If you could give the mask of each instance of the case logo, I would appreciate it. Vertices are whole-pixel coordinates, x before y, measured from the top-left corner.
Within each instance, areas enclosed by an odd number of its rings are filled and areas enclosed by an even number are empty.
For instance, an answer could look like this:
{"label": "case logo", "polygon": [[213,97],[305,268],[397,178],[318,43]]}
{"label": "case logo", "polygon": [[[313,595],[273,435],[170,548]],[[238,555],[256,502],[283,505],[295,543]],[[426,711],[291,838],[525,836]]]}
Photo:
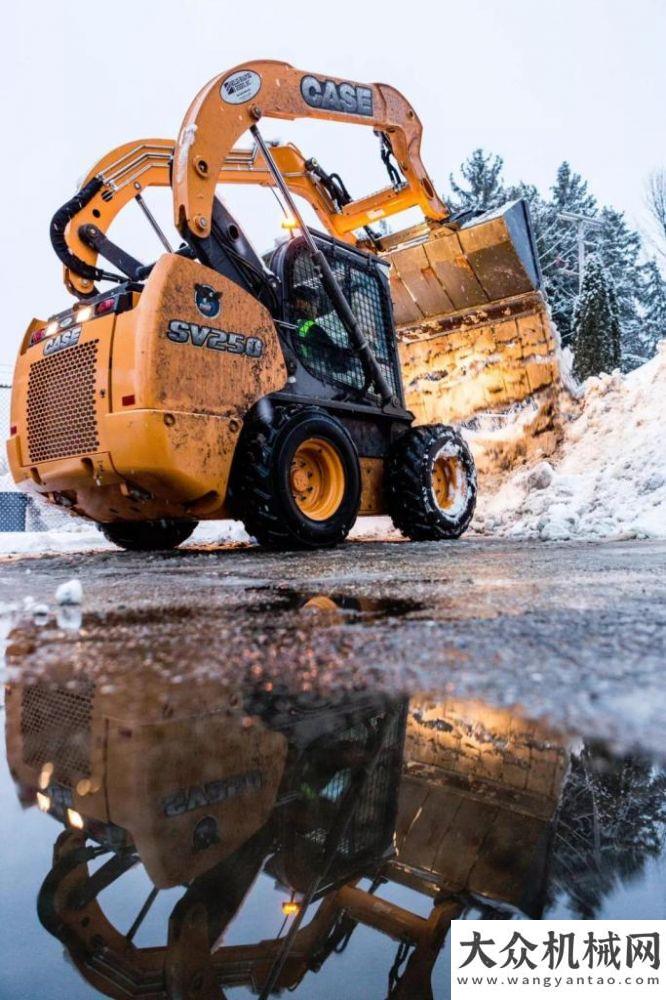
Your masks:
{"label": "case logo", "polygon": [[261,771],[256,770],[214,781],[178,790],[163,800],[162,805],[163,814],[167,817],[174,817],[194,810],[204,806],[208,806],[233,799],[248,793],[261,791],[263,784],[263,777]]}
{"label": "case logo", "polygon": [[43,356],[48,356],[65,349],[74,346],[78,343],[81,333],[81,326],[77,326],[56,335],[46,341],[43,352]]}
{"label": "case logo", "polygon": [[300,87],[302,96],[306,103],[312,107],[371,117],[373,113],[373,94],[371,88],[350,82],[338,82],[328,79],[321,80],[313,76],[309,75],[302,78]]}
{"label": "case logo", "polygon": [[195,284],[195,303],[199,312],[207,318],[214,318],[220,313],[220,300],[222,293],[214,290],[211,286],[204,284]]}

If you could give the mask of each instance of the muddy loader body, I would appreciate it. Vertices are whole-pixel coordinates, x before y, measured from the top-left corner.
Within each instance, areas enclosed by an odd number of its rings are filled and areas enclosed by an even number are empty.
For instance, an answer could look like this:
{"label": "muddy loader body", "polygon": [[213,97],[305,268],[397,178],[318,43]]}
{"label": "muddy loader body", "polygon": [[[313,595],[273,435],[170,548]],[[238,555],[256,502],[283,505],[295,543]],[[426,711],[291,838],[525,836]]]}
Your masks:
{"label": "muddy loader body", "polygon": [[[280,63],[255,62],[221,75],[203,89],[187,113],[176,141],[144,140],[115,149],[94,167],[80,191],[53,218],[50,237],[65,268],[65,284],[79,300],[73,308],[28,326],[16,366],[8,453],[18,486],[100,524],[109,538],[126,548],[168,548],[187,538],[199,520],[238,517],[260,542],[275,547],[330,545],[344,539],[358,515],[389,513],[402,532],[415,539],[457,538],[466,528],[474,511],[476,480],[472,455],[453,424],[492,404],[525,396],[553,379],[552,340],[526,206],[519,201],[490,216],[453,219],[437,196],[419,157],[421,124],[406,100],[389,86],[325,79]],[[256,124],[264,117],[318,117],[373,126],[392,184],[378,193],[353,201],[342,181],[292,146],[268,146]],[[271,185],[282,199],[294,234],[261,260],[215,191],[219,182]],[[147,266],[110,241],[106,233],[114,217],[135,198],[169,251]],[[184,243],[173,251],[144,203],[143,192],[154,185],[172,187],[175,223]],[[421,210],[425,223],[383,238],[373,231],[373,222],[409,208]],[[433,372],[432,355],[446,353],[455,341],[462,350],[455,375]],[[310,202],[326,231],[310,231],[301,219],[294,193]],[[492,371],[500,343],[517,354],[514,376]],[[488,363],[465,365],[465,352],[485,350]],[[238,150],[235,143],[248,130],[255,141],[252,151]]]}

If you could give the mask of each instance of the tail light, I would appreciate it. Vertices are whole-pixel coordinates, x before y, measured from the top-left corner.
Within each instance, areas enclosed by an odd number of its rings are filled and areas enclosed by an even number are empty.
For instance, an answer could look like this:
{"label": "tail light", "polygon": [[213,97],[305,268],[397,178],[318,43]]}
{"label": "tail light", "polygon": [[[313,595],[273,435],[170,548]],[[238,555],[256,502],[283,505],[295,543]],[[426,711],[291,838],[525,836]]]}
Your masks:
{"label": "tail light", "polygon": [[99,301],[95,306],[95,316],[103,315],[115,309],[116,300],[113,296]]}
{"label": "tail light", "polygon": [[30,340],[30,347],[38,343],[44,339],[46,335],[46,328],[40,328],[32,333]]}
{"label": "tail light", "polygon": [[50,319],[46,326],[35,330],[30,336],[29,347],[60,331],[70,328],[75,322],[80,323],[112,313],[119,313],[131,309],[133,305],[132,289],[124,289],[88,304],[78,305],[74,309],[61,313]]}

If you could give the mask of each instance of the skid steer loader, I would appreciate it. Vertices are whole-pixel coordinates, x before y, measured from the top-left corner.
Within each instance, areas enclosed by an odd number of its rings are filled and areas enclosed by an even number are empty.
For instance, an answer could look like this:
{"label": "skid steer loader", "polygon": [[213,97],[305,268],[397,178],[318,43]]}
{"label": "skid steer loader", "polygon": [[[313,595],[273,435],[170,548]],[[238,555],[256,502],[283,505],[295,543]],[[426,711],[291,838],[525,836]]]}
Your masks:
{"label": "skid steer loader", "polygon": [[[80,301],[73,307],[28,325],[15,370],[8,455],[18,486],[98,523],[108,539],[129,550],[173,548],[189,536],[200,519],[240,518],[259,543],[276,548],[330,546],[344,539],[358,515],[388,513],[402,533],[416,540],[457,538],[468,528],[476,502],[476,474],[472,454],[457,430],[439,423],[435,405],[417,427],[403,388],[395,319],[413,342],[417,327],[425,337],[465,343],[480,330],[494,352],[494,335],[529,360],[542,382],[548,380],[550,335],[526,204],[519,201],[490,216],[453,218],[438,197],[420,159],[421,123],[406,99],[393,88],[304,73],[284,63],[257,60],[216,77],[200,91],[186,114],[176,141],[153,139],[126,144],[102,159],[51,222],[51,241],[65,268],[65,285]],[[257,126],[263,117],[283,119],[310,117],[373,127],[391,184],[381,191],[353,201],[341,178],[291,146],[269,146]],[[290,238],[262,260],[216,193],[219,182],[270,185],[282,200],[293,232]],[[132,199],[140,205],[167,250],[155,264],[144,265],[105,235],[118,212]],[[184,243],[173,251],[142,197],[146,187],[169,186],[173,193],[174,221]],[[388,237],[372,229],[376,221],[416,207],[425,222]],[[293,195],[308,200],[327,232],[310,231],[304,223]],[[241,150],[236,143],[249,130],[254,150]],[[420,392],[425,374],[412,377]]]}

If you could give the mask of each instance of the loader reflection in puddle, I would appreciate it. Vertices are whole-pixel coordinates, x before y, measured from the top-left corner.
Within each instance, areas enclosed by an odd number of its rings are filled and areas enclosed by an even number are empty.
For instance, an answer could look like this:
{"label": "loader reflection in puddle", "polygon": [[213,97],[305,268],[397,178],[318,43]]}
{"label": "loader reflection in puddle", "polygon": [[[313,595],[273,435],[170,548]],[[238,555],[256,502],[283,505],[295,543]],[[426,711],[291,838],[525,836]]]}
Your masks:
{"label": "loader reflection in puddle", "polygon": [[[467,915],[542,917],[567,878],[567,864],[575,857],[586,868],[585,817],[589,811],[574,780],[582,755],[570,740],[511,711],[437,696],[390,697],[367,691],[339,692],[328,697],[257,689],[247,680],[234,687],[211,681],[175,685],[139,669],[111,689],[73,661],[53,663],[39,680],[28,676],[31,646],[25,634],[14,637],[14,676],[7,690],[7,744],[10,767],[23,803],[34,803],[66,827],[55,842],[53,864],[38,895],[38,915],[45,928],[62,942],[83,978],[102,994],[113,997],[216,997],[241,984],[263,997],[305,982],[303,996],[317,996],[316,972],[342,953],[360,924],[394,940],[399,950],[388,975],[391,998],[432,997],[433,968],[454,918]],[[242,945],[224,943],[229,926],[249,898],[261,871],[283,889],[286,934]],[[121,933],[105,915],[101,894],[140,863],[154,886],[127,931]],[[165,926],[163,947],[138,947],[133,941],[158,891],[176,886],[184,889]],[[390,886],[413,889],[429,902],[427,917],[385,898]],[[566,856],[567,824],[560,813],[566,796],[575,806],[576,842]],[[649,767],[635,779],[654,806],[663,791]],[[597,828],[589,841],[606,849],[605,833]],[[608,891],[610,874],[587,897]],[[643,845],[633,859],[639,868],[649,850]],[[623,836],[622,865],[630,861]]]}

